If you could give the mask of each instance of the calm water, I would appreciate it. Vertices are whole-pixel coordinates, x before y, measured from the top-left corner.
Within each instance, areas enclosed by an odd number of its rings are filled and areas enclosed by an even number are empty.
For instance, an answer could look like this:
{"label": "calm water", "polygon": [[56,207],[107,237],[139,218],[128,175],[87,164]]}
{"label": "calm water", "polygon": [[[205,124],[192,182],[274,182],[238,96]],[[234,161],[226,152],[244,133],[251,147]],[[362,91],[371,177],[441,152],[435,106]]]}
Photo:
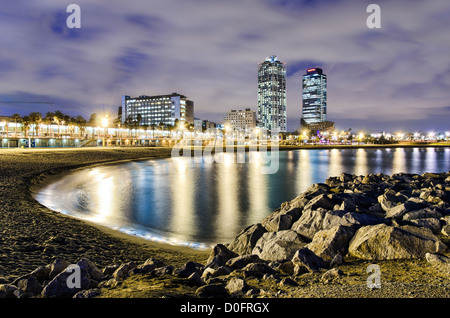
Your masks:
{"label": "calm water", "polygon": [[279,168],[276,174],[261,174],[261,163],[237,163],[232,156],[223,163],[191,163],[189,158],[175,158],[133,162],[119,165],[91,168],[73,173],[41,189],[35,196],[37,200],[53,210],[99,223],[118,230],[150,239],[197,247],[201,247],[218,242],[227,242],[248,225],[259,222],[284,202],[291,200],[314,183],[323,182],[330,176],[337,176],[344,172],[360,175],[381,172],[387,174],[402,172],[411,173],[450,171],[450,148],[396,148],[390,149],[345,149],[280,151],[279,156]]}

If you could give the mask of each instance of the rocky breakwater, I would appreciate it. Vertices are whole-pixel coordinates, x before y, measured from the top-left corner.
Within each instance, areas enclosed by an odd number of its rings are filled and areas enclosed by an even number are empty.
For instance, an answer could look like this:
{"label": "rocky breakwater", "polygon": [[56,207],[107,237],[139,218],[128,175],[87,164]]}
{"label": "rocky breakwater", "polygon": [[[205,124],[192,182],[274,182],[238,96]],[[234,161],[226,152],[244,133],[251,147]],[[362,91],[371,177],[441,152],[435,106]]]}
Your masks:
{"label": "rocky breakwater", "polygon": [[357,176],[344,173],[337,177],[331,177],[321,184],[315,184],[292,201],[283,203],[281,207],[259,223],[245,229],[227,245],[228,250],[239,255],[252,255],[270,263],[272,267],[290,268],[293,275],[330,268],[340,265],[346,256],[350,255],[360,259],[373,261],[384,260],[425,258],[435,265],[449,266],[448,257],[441,255],[447,251],[447,245],[441,241],[450,235],[450,171],[449,173],[397,174],[390,176],[382,174],[372,174],[364,176]]}

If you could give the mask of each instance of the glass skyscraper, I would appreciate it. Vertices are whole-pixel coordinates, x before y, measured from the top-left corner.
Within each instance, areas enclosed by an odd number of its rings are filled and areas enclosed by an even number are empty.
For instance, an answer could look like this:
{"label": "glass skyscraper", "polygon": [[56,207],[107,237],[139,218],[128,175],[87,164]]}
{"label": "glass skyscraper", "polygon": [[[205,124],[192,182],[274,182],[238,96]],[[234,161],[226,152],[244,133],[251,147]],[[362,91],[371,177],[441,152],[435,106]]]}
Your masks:
{"label": "glass skyscraper", "polygon": [[266,58],[266,60],[258,65],[258,109],[257,118],[261,126],[271,131],[277,128],[279,132],[287,132],[286,111],[286,72],[284,64],[279,60],[277,56],[271,56]]}
{"label": "glass skyscraper", "polygon": [[308,125],[320,123],[327,121],[327,77],[321,68],[313,68],[305,70],[307,74],[303,75],[302,87],[303,85],[302,104],[302,118]]}

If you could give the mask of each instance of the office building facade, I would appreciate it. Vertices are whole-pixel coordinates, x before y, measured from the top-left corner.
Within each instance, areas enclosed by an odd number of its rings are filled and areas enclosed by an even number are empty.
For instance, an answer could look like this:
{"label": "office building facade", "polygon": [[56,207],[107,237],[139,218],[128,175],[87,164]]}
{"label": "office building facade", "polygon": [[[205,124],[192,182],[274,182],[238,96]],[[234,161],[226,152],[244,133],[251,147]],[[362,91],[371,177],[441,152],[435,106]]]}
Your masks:
{"label": "office building facade", "polygon": [[286,99],[286,72],[285,65],[279,60],[277,56],[271,56],[266,58],[266,60],[258,65],[258,109],[257,118],[261,126],[271,131],[278,129],[279,132],[287,132]]}
{"label": "office building facade", "polygon": [[244,110],[232,110],[226,113],[224,124],[235,130],[242,130],[251,129],[256,127],[256,112],[248,108]]}
{"label": "office building facade", "polygon": [[139,120],[139,125],[148,125],[148,126],[162,124],[168,126],[173,126],[177,122],[184,124],[194,124],[194,101],[188,100],[186,96],[176,93],[169,95],[148,96],[144,95],[137,97],[131,97],[126,95],[122,96],[122,112],[121,120],[124,124],[129,118],[133,121]]}
{"label": "office building facade", "polygon": [[306,70],[306,74],[303,75],[302,82],[302,118],[305,123],[309,125],[314,124],[322,123],[327,121],[327,77],[321,68],[312,68]]}

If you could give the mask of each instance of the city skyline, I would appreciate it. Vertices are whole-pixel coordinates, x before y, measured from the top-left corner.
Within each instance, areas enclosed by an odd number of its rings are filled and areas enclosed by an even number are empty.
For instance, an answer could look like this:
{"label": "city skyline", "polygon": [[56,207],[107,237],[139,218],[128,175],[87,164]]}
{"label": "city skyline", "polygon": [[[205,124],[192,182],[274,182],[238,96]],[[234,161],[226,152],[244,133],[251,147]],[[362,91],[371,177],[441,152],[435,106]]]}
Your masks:
{"label": "city skyline", "polygon": [[230,105],[239,105],[243,108],[257,109],[257,63],[273,53],[286,63],[287,79],[287,119],[289,132],[298,128],[301,116],[301,77],[305,69],[316,66],[325,69],[328,76],[328,119],[334,121],[337,129],[404,130],[448,130],[450,72],[448,30],[450,23],[450,3],[443,1],[377,1],[381,8],[382,29],[369,29],[366,24],[368,2],[355,3],[351,1],[284,1],[280,0],[207,2],[201,1],[151,1],[144,7],[140,1],[110,1],[103,6],[85,1],[77,1],[81,9],[81,29],[68,29],[66,25],[68,3],[42,1],[11,3],[0,12],[0,38],[3,44],[0,60],[0,101],[18,101],[51,102],[56,104],[0,104],[0,116],[37,111],[44,112],[59,109],[72,115],[106,111],[115,114],[123,95],[139,96],[143,94],[156,95],[179,91],[195,101],[195,117],[220,122]]}

